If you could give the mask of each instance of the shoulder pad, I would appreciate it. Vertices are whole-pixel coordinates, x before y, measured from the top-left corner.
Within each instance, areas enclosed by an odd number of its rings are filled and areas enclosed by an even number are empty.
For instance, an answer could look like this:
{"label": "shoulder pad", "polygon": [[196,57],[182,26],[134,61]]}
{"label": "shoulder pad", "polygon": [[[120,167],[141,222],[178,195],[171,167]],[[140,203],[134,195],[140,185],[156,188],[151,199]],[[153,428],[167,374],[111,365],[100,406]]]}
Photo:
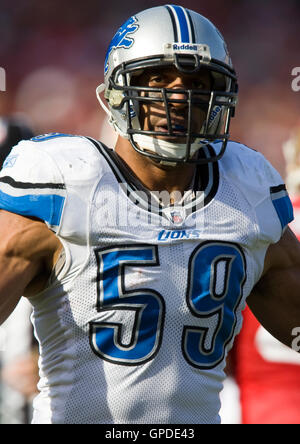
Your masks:
{"label": "shoulder pad", "polygon": [[265,237],[277,242],[286,226],[293,220],[293,208],[283,180],[278,172],[262,154],[239,143],[230,141],[224,155],[224,162],[221,161],[223,172],[235,186],[238,189],[242,192],[249,203],[255,210],[258,223],[261,231]]}

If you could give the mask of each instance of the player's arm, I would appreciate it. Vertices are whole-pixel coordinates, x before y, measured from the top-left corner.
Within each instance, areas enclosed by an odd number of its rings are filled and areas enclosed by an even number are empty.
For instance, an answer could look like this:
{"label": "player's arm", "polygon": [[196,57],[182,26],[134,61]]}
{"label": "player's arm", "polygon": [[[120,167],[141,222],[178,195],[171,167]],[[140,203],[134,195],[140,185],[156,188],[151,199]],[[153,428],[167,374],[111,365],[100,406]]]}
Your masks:
{"label": "player's arm", "polygon": [[249,306],[257,318],[266,329],[275,337],[290,348],[293,340],[292,331],[293,329],[300,326],[300,244],[296,237],[288,227],[279,242],[269,246],[266,256],[265,261],[264,271],[261,278],[250,295],[247,300]]}
{"label": "player's arm", "polygon": [[21,142],[13,148],[6,159],[0,172],[0,316],[0,322],[4,321],[14,308],[21,296],[28,296],[35,295],[44,289],[61,247],[60,241],[56,235],[61,227],[61,223],[63,211],[67,197],[65,181],[61,169],[56,162],[62,146],[52,141],[53,137],[42,136],[33,140]]}
{"label": "player's arm", "polygon": [[0,324],[2,324],[11,313],[22,296],[30,296],[38,293],[42,291],[51,273],[53,266],[57,259],[62,247],[60,242],[56,236],[51,232],[44,222],[2,210],[0,210]]}

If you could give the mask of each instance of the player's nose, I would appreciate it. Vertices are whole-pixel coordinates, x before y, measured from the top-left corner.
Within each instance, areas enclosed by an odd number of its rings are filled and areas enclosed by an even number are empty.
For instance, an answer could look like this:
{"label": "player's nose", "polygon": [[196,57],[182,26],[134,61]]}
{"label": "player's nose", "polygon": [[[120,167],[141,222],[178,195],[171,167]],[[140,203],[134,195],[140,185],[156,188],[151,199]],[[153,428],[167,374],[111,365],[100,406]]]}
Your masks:
{"label": "player's nose", "polygon": [[182,108],[187,106],[187,102],[188,96],[186,91],[189,87],[187,80],[182,76],[178,75],[170,84],[167,89],[172,89],[173,91],[169,93],[169,99],[172,100],[172,105],[178,108]]}

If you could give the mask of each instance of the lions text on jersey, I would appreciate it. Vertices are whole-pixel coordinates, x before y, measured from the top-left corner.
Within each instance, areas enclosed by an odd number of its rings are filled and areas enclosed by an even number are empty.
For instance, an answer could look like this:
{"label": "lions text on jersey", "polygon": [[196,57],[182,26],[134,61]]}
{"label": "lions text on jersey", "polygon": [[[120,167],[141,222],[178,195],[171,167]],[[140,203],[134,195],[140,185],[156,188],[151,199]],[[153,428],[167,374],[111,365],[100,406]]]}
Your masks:
{"label": "lions text on jersey", "polygon": [[[247,296],[261,275],[268,246],[280,239],[283,231],[292,218],[291,205],[280,176],[260,154],[238,143],[230,142],[221,161],[201,167],[201,181],[195,182],[195,188],[174,207],[163,206],[131,176],[113,152],[94,140],[82,137],[54,134],[22,142],[13,149],[0,174],[0,207],[12,212],[41,219],[55,232],[64,247],[65,263],[42,293],[31,298],[34,312],[32,317],[41,352],[39,394],[34,403],[34,423],[219,423],[220,394],[224,377],[225,357],[242,325],[242,314]],[[207,148],[205,155],[212,155]]]}

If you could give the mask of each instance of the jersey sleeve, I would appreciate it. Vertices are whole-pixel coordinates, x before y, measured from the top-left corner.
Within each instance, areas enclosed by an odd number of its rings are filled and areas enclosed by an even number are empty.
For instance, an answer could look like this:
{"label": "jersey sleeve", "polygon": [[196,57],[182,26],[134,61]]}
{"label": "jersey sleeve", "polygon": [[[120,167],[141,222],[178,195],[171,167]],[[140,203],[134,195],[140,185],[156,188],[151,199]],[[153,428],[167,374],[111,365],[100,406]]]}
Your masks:
{"label": "jersey sleeve", "polygon": [[255,209],[260,231],[260,236],[267,241],[273,243],[278,242],[287,226],[294,218],[293,211],[293,207],[285,185],[283,179],[273,166],[261,155],[259,155],[260,159],[259,163],[260,167],[260,173],[258,176],[258,185],[261,189],[262,193],[262,199],[256,204]]}
{"label": "jersey sleeve", "polygon": [[61,173],[55,161],[47,152],[40,149],[31,141],[23,141],[14,147],[5,161],[2,169],[0,173],[0,209],[15,213],[24,216],[35,217],[45,222],[53,231],[57,232],[59,228],[66,199],[66,187]]}

